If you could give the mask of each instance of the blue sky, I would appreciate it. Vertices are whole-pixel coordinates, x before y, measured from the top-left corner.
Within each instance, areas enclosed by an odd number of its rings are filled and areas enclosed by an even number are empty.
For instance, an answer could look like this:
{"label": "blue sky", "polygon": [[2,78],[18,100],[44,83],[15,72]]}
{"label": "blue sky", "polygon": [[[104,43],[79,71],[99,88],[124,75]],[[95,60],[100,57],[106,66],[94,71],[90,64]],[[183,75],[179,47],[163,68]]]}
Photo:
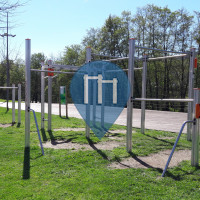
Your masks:
{"label": "blue sky", "polygon": [[[24,53],[25,39],[27,38],[31,39],[32,53],[36,53],[43,52],[48,58],[53,57],[58,57],[64,50],[65,46],[75,44],[80,44],[87,31],[87,29],[101,27],[104,23],[109,14],[120,16],[123,10],[130,11],[133,15],[138,7],[142,7],[148,4],[152,4],[163,7],[168,6],[172,11],[183,8],[187,9],[192,15],[194,10],[200,11],[200,4],[199,0],[126,0],[55,0],[30,0],[27,5],[20,9],[14,20],[19,24],[18,27],[14,28],[9,32],[12,34],[16,34],[16,38],[10,38],[10,44],[9,48],[13,51],[11,57],[15,57],[16,52],[19,52],[19,57],[24,58]],[[1,45],[3,41],[1,37],[0,41]]]}

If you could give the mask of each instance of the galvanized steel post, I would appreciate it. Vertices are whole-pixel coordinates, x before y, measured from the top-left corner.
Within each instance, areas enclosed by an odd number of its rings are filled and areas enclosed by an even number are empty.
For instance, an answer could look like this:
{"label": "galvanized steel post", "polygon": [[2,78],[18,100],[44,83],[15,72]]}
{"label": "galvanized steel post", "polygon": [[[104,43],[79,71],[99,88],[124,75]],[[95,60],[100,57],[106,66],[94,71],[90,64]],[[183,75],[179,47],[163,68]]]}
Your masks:
{"label": "galvanized steel post", "polygon": [[15,84],[12,84],[12,88],[13,86],[12,91],[12,124],[15,124]]}
{"label": "galvanized steel post", "polygon": [[[147,60],[148,56],[146,55],[144,55],[143,58],[143,65],[142,80],[142,98],[146,98],[146,87],[147,71]],[[144,134],[145,132],[145,109],[146,103],[145,101],[141,101],[141,133]]]}
{"label": "galvanized steel post", "polygon": [[[44,129],[44,125],[45,117],[44,118],[45,108],[44,104],[45,102],[45,82],[44,75],[45,77],[45,72],[41,72],[41,129]],[[41,70],[44,70],[44,68],[42,65]]]}
{"label": "galvanized steel post", "polygon": [[[189,80],[188,93],[188,97],[189,99],[193,98],[193,94],[194,80],[194,66],[195,52],[195,48],[191,48],[190,53],[190,58],[189,75]],[[188,114],[187,118],[188,120],[192,120],[193,106],[192,102],[189,102],[188,105]],[[191,141],[192,135],[191,137],[192,133],[192,124],[188,124],[187,127],[187,140],[190,141]]]}
{"label": "galvanized steel post", "polygon": [[25,44],[25,147],[28,148],[30,147],[30,98],[31,80],[31,75],[30,71],[31,65],[31,41],[30,39],[26,39]]}
{"label": "galvanized steel post", "polygon": [[[52,113],[52,76],[48,76],[48,131],[51,131],[51,119],[52,115],[51,117]],[[52,64],[49,60],[49,65],[50,65]]]}
{"label": "galvanized steel post", "polygon": [[21,84],[18,84],[18,124],[21,124]]}
{"label": "galvanized steel post", "polygon": [[[87,139],[88,138],[90,138],[90,128],[88,124],[90,123],[90,101],[88,101],[88,104],[86,106],[86,123],[87,121],[86,125],[86,129],[85,130]],[[86,52],[86,63],[89,63],[91,60],[91,48],[89,47],[87,47]]]}
{"label": "galvanized steel post", "polygon": [[194,120],[192,132],[192,146],[191,161],[191,165],[196,167],[199,166],[199,116],[196,115],[199,115],[199,110],[198,110],[200,102],[200,89],[195,88],[194,90],[194,94],[193,111],[193,118]]}
{"label": "galvanized steel post", "polygon": [[135,45],[135,39],[130,39],[129,42],[129,51],[128,68],[128,79],[130,83],[130,96],[127,103],[127,126],[126,143],[126,148],[127,152],[131,152],[132,150],[132,118],[133,104],[132,99],[133,95],[134,83],[134,63]]}

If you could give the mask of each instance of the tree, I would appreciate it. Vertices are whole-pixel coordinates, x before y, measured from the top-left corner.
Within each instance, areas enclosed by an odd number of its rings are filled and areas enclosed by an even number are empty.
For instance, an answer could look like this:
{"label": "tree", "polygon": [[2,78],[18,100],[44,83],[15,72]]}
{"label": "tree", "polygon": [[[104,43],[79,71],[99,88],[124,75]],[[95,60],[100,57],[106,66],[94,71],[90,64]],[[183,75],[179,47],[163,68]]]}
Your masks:
{"label": "tree", "polygon": [[[31,100],[32,102],[36,102],[36,104],[39,100],[40,102],[41,84],[41,78],[40,80],[41,74],[37,72],[32,72],[31,75]],[[36,53],[31,56],[31,68],[37,69],[41,69],[41,65],[40,63],[45,61],[45,57],[44,54],[40,53]]]}

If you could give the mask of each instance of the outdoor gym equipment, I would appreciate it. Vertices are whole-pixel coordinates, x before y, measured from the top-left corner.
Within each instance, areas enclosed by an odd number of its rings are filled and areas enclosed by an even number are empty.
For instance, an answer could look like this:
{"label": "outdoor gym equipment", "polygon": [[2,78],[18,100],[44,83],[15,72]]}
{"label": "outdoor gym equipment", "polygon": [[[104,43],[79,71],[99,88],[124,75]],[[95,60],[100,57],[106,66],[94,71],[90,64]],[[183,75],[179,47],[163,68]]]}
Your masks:
{"label": "outdoor gym equipment", "polygon": [[21,124],[21,84],[18,84],[18,87],[15,87],[15,84],[12,84],[12,87],[0,87],[0,89],[11,89],[12,91],[12,124],[15,124],[15,90],[18,89],[18,124]]}
{"label": "outdoor gym equipment", "polygon": [[[106,61],[123,60],[128,59],[128,77],[130,84],[130,89],[131,93],[127,103],[127,127],[126,144],[126,148],[128,152],[132,152],[132,120],[133,104],[133,100],[141,100],[144,102],[149,100],[154,101],[175,101],[188,102],[188,121],[193,121],[192,117],[193,109],[192,107],[194,102],[193,99],[193,85],[194,81],[193,79],[194,71],[195,49],[193,49],[189,52],[190,56],[189,83],[188,99],[150,99],[146,98],[145,93],[145,86],[143,86],[143,94],[142,99],[133,99],[134,71],[138,68],[134,68],[134,61],[139,59],[134,56],[135,52],[135,48],[140,48],[152,50],[159,51],[166,53],[176,53],[182,55],[167,56],[155,58],[149,58],[150,60],[154,59],[165,59],[175,57],[180,57],[185,56],[189,53],[182,52],[168,51],[157,49],[142,47],[135,46],[135,39],[129,39],[129,53],[128,57],[120,58],[114,58]],[[50,64],[46,66],[43,64],[41,70],[30,69],[30,60],[31,56],[30,51],[30,40],[26,40],[26,93],[25,91],[26,97],[26,115],[25,136],[26,134],[25,141],[25,146],[30,148],[30,109],[29,111],[30,105],[30,71],[37,71],[42,73],[41,77],[41,95],[44,95],[44,72],[53,72],[49,70],[44,70],[50,68],[57,69],[62,69],[62,67],[65,69],[77,71],[78,68],[74,66],[68,66],[68,69],[66,66]],[[51,102],[52,92],[52,78],[50,75],[48,78],[48,84],[49,88],[48,93],[48,130],[51,131],[51,106],[52,100]],[[198,135],[198,129],[194,127],[192,122],[190,127],[188,125],[188,138],[191,137],[192,129],[193,127],[193,135],[197,138],[193,141],[194,143],[192,148],[197,149],[193,146],[198,143],[198,139],[196,136]],[[41,111],[42,119],[41,128],[44,128],[44,96],[41,96]],[[91,62],[91,55],[98,55],[91,53],[91,48],[87,48],[86,55],[86,62]],[[146,77],[145,72],[146,74],[146,69],[147,56],[144,56],[143,61],[143,77]],[[86,125],[86,137],[90,138],[90,129],[88,125]],[[87,103],[87,115],[88,119],[90,114],[90,109]],[[63,73],[70,74],[75,72],[66,72],[54,71],[54,73]],[[143,110],[145,107],[143,104]]]}

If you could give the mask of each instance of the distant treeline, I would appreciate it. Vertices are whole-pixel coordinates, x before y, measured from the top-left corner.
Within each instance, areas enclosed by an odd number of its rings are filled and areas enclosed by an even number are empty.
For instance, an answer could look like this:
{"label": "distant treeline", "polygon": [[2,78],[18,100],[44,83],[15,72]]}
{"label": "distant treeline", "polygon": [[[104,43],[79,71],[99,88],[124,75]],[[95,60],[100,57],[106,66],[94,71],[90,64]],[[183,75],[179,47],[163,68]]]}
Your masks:
{"label": "distant treeline", "polygon": [[[177,10],[173,12],[168,7],[158,7],[154,5],[148,5],[139,9],[133,14],[129,11],[123,11],[121,16],[117,16],[109,15],[103,26],[99,28],[90,28],[80,44],[76,44],[65,47],[64,54],[59,58],[54,59],[54,63],[80,66],[85,63],[86,47],[90,46],[93,52],[108,55],[123,57],[128,57],[128,42],[129,38],[136,38],[136,45],[173,51],[178,51],[185,52],[189,51],[191,47],[195,47],[199,57],[200,53],[200,12],[189,13],[184,9]],[[159,61],[149,61],[147,73],[147,98],[187,98],[188,92],[189,57],[176,59],[176,58]],[[11,83],[17,84],[20,82],[24,84],[24,66],[23,62],[9,60]],[[70,82],[72,75],[61,74],[53,79],[53,102],[59,102],[59,86],[63,85],[67,85],[68,90],[69,102],[71,102],[69,91]],[[147,103],[147,109],[169,110],[182,111],[187,111],[187,103],[150,103]],[[31,101],[40,102],[40,90],[41,92],[40,74],[32,71],[31,92]],[[138,70],[135,73],[134,97],[141,97],[142,72]],[[166,54],[156,51],[146,51],[143,49],[136,49],[136,56],[141,58],[143,54],[148,54],[149,57],[156,57],[174,54]],[[47,59],[43,53],[32,54],[32,68],[40,69],[40,62]],[[6,61],[2,61],[0,65],[0,86],[6,85]],[[195,87],[200,87],[199,69],[195,69]],[[127,61],[119,61],[115,63],[122,68],[127,68]],[[5,98],[6,93],[0,90],[0,98]],[[135,67],[142,67],[142,61],[137,61]],[[140,102],[135,102],[134,107],[140,107]],[[91,59],[96,60],[102,59],[97,56]],[[47,101],[47,81],[45,91]]]}

